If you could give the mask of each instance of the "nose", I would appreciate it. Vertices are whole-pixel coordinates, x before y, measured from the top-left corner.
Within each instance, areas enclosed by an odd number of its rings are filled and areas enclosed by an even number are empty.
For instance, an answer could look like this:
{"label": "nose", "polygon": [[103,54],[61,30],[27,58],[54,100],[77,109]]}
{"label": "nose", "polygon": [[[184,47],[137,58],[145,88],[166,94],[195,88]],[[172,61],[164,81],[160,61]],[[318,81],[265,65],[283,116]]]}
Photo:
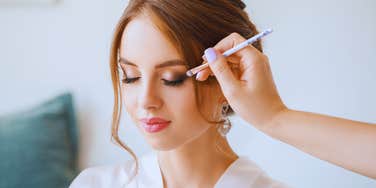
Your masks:
{"label": "nose", "polygon": [[163,101],[160,95],[157,87],[151,82],[143,84],[143,89],[142,89],[140,94],[139,95],[139,103],[141,107],[142,108],[148,111],[160,109],[162,107],[163,103]]}

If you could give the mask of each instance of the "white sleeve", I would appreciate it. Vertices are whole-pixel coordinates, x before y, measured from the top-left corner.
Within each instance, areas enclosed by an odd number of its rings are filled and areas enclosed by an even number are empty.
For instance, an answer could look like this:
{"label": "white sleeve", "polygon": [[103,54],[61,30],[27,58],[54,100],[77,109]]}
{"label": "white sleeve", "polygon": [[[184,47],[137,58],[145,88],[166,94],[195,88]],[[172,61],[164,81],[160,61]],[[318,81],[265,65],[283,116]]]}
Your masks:
{"label": "white sleeve", "polygon": [[101,166],[88,168],[82,171],[73,181],[69,187],[70,188],[95,188],[122,187],[129,179],[129,169],[126,169],[127,165],[118,165],[116,166],[112,165],[109,165],[105,166]]}
{"label": "white sleeve", "polygon": [[73,181],[69,187],[70,188],[101,188],[105,186],[103,181],[104,177],[100,175],[102,174],[97,167],[93,167],[95,168],[89,168],[82,171]]}
{"label": "white sleeve", "polygon": [[253,182],[251,187],[269,188],[290,188],[290,186],[283,183],[279,181],[273,179],[269,177],[266,173],[262,171],[258,176],[254,182]]}

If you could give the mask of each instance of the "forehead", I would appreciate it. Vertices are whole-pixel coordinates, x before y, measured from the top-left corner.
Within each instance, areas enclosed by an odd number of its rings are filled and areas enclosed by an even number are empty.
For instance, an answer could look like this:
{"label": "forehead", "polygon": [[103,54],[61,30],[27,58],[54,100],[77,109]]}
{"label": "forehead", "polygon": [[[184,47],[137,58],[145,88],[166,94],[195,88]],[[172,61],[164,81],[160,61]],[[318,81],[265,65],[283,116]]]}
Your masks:
{"label": "forehead", "polygon": [[172,59],[180,59],[176,49],[167,39],[156,27],[147,16],[140,16],[130,21],[123,32],[120,50],[120,56],[130,61],[138,63],[148,62],[149,63],[166,61]]}

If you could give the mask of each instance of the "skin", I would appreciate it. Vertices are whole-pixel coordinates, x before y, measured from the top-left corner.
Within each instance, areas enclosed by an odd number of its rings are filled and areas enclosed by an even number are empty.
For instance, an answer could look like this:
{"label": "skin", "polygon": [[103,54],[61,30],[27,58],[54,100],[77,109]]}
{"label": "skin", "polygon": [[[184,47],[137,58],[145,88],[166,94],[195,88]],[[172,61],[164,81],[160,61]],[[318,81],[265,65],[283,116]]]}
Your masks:
{"label": "skin", "polygon": [[[213,187],[228,166],[238,158],[228,144],[226,139],[218,137],[216,126],[205,121],[199,113],[195,100],[194,85],[194,79],[190,78],[183,79],[179,85],[166,85],[166,81],[174,81],[183,76],[187,70],[186,64],[172,65],[156,68],[159,65],[171,60],[178,60],[183,61],[176,49],[153,24],[147,15],[140,15],[129,23],[124,31],[121,43],[120,56],[121,60],[120,64],[126,79],[139,78],[131,83],[122,83],[122,91],[126,110],[147,141],[157,153],[159,164],[163,177],[164,187]],[[140,118],[160,117],[171,122],[168,127],[159,132],[153,133],[146,132],[142,126]],[[224,97],[219,88],[206,101],[204,111],[208,116],[219,119],[219,106]],[[215,146],[217,139],[229,155],[219,152]]]}
{"label": "skin", "polygon": [[[197,75],[196,79],[202,81],[207,79],[210,75],[214,75],[218,81],[225,96],[231,106],[238,115],[258,129],[274,138],[280,140],[314,156],[363,175],[376,179],[376,124],[355,121],[314,113],[305,112],[291,109],[286,106],[282,101],[278,93],[273,80],[268,58],[252,46],[248,46],[226,59],[221,54],[225,51],[242,42],[245,40],[240,34],[234,33],[221,40],[218,44],[214,46],[214,50],[216,58],[209,63],[210,68],[202,71]],[[230,68],[234,64],[241,68],[236,72],[233,72]]]}

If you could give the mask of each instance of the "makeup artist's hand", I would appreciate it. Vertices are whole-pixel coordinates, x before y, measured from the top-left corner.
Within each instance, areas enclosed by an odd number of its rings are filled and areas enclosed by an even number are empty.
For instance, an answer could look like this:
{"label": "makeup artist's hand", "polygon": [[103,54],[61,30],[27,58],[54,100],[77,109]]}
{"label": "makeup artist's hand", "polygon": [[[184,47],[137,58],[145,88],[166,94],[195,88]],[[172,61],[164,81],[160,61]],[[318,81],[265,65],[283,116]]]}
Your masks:
{"label": "makeup artist's hand", "polygon": [[252,46],[247,47],[226,58],[221,55],[223,52],[244,41],[243,37],[237,34],[232,34],[219,42],[214,48],[210,48],[205,51],[205,58],[209,63],[210,69],[204,69],[197,76],[197,80],[206,80],[211,73],[216,77],[224,94],[235,113],[254,126],[268,135],[276,139],[280,140],[316,157],[357,173],[376,179],[376,124],[361,122],[325,115],[288,109],[283,103],[278,93],[272,77],[268,58]]}
{"label": "makeup artist's hand", "polygon": [[267,126],[274,116],[286,109],[278,93],[272,77],[268,58],[262,53],[252,46],[246,47],[227,58],[221,55],[225,51],[230,49],[240,43],[247,40],[237,33],[233,33],[219,42],[219,43],[212,48],[207,49],[205,52],[205,57],[210,65],[210,69],[205,69],[198,73],[196,78],[201,81],[206,80],[211,75],[215,75],[227,100],[237,115],[241,117],[258,128],[261,129]]}

